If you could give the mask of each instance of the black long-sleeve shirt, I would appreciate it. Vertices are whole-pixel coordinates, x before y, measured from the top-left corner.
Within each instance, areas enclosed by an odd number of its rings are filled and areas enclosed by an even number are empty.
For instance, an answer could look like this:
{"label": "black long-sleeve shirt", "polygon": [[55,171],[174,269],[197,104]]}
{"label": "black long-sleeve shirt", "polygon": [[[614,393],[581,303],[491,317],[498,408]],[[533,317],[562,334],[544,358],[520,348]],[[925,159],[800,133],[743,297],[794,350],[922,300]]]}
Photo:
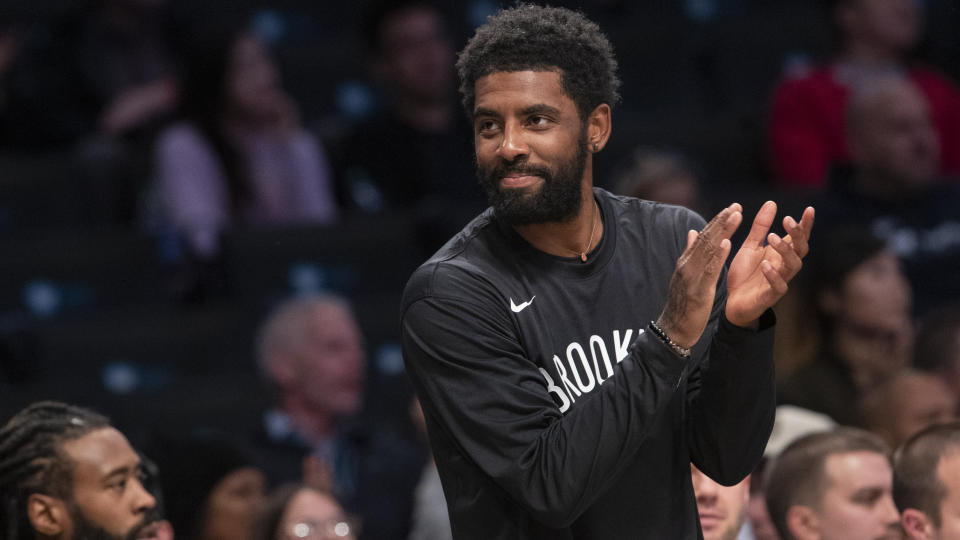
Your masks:
{"label": "black long-sleeve shirt", "polygon": [[690,359],[682,358],[645,328],[663,309],[672,271],[685,246],[686,230],[703,228],[704,220],[686,209],[622,197],[594,189],[604,220],[604,237],[585,262],[548,255],[533,248],[487,210],[414,273],[404,294],[402,318],[404,357],[426,416],[429,435],[449,507],[455,539],[690,539],[702,537],[690,477],[690,461],[720,483],[734,484],[749,473],[761,456],[773,422],[775,401],[772,359],[772,314],[763,316],[759,333],[738,328],[722,318],[725,286],[722,279],[710,323]]}

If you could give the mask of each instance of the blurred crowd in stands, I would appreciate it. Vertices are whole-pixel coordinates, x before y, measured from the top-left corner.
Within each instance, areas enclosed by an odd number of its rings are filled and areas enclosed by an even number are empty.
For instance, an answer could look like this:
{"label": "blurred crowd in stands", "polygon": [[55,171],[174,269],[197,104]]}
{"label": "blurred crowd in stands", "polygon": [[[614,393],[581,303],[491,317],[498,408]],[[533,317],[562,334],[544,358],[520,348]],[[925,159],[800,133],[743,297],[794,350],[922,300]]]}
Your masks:
{"label": "blurred crowd in stands", "polygon": [[[348,5],[302,0],[83,0],[51,2],[8,1],[0,11],[0,420],[1,535],[34,530],[58,539],[85,530],[121,537],[194,540],[318,538],[447,540],[450,535],[440,483],[427,448],[421,413],[404,374],[399,344],[399,296],[410,271],[487,205],[475,178],[471,126],[459,102],[453,61],[473,29],[500,6],[489,1],[370,0]],[[687,206],[707,216],[736,200],[750,213],[771,197],[790,213],[812,204],[818,212],[808,262],[777,312],[778,419],[762,467],[738,486],[719,486],[691,466],[705,539],[949,538],[960,511],[960,427],[956,426],[960,389],[960,9],[955,0],[586,0],[553,2],[582,10],[608,34],[618,53],[624,88],[611,143],[597,159],[596,184],[615,193]],[[118,498],[73,500],[109,466]],[[77,466],[66,479],[57,460],[67,455]],[[33,457],[46,454],[42,470],[23,471]]]}

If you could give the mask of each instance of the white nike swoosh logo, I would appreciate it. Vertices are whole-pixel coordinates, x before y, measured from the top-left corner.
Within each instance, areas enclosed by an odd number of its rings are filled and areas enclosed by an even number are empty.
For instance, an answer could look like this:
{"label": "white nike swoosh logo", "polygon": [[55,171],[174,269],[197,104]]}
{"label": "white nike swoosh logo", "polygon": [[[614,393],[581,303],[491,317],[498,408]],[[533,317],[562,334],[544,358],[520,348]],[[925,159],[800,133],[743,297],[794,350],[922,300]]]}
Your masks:
{"label": "white nike swoosh logo", "polygon": [[535,298],[535,294],[530,300],[517,305],[512,298],[510,298],[511,306],[511,310],[516,313],[519,313],[531,304]]}

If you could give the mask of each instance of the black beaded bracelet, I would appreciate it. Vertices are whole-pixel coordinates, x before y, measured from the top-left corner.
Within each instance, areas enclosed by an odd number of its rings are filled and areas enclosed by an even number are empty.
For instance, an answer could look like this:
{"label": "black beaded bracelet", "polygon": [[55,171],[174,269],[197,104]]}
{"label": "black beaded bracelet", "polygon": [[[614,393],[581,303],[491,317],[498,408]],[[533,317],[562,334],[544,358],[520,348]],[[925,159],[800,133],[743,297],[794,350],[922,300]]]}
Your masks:
{"label": "black beaded bracelet", "polygon": [[675,342],[657,325],[655,321],[650,321],[649,327],[653,333],[679,355],[684,358],[689,358],[691,354],[691,349],[682,347]]}

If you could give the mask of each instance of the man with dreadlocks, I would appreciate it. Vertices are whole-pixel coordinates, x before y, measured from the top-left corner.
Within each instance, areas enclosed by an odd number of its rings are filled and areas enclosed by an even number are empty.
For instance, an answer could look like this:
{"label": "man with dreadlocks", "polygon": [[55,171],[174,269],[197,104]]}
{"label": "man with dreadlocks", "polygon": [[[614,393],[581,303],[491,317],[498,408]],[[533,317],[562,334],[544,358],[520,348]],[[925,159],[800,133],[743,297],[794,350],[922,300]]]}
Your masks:
{"label": "man with dreadlocks", "polygon": [[493,15],[468,43],[458,61],[464,105],[474,125],[474,146],[480,181],[492,205],[413,274],[405,290],[402,312],[404,358],[423,408],[456,539],[702,539],[690,472],[690,463],[721,484],[734,485],[746,476],[761,457],[774,418],[771,306],[781,298],[807,252],[814,209],[807,208],[799,222],[788,216],[783,221],[785,236],[769,233],[777,208],[771,201],[761,207],[743,244],[725,271],[731,236],[743,218],[741,205],[731,204],[705,226],[702,218],[683,208],[612,195],[593,186],[592,159],[607,144],[618,85],[612,47],[596,25],[570,10],[523,5]]}
{"label": "man with dreadlocks", "polygon": [[109,540],[160,539],[163,526],[158,519],[155,499],[142,485],[143,467],[139,457],[122,434],[111,426],[107,418],[90,410],[58,402],[37,402],[20,411],[0,429],[0,538],[7,540]]}

